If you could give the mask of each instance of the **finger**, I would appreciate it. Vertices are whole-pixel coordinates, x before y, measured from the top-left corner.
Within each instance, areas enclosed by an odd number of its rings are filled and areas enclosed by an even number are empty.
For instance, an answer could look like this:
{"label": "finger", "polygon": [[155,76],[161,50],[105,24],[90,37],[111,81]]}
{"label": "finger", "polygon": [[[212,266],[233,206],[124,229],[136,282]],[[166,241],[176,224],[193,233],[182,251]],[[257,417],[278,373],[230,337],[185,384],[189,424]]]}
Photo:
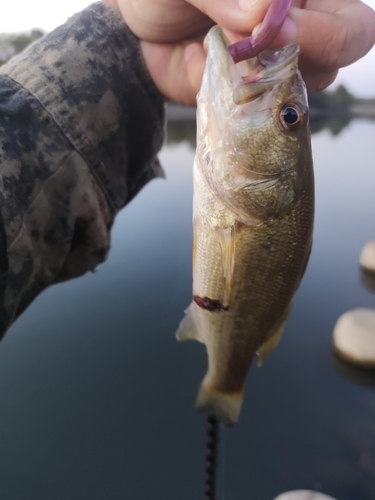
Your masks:
{"label": "finger", "polygon": [[186,1],[182,0],[115,0],[103,0],[112,3],[117,2],[121,14],[128,26],[138,38],[149,42],[160,43],[177,43],[183,40],[204,34],[213,24],[212,20]]}
{"label": "finger", "polygon": [[301,72],[307,88],[308,93],[314,92],[318,92],[323,90],[333,83],[337,76],[339,70],[334,70],[330,71],[303,71]]}
{"label": "finger", "polygon": [[195,43],[188,46],[185,51],[185,59],[187,70],[187,74],[189,79],[192,95],[189,96],[190,103],[195,105],[195,97],[199,90],[201,85],[205,64],[206,58],[206,54],[203,48],[202,44]]}
{"label": "finger", "polygon": [[291,17],[286,17],[282,27],[279,34],[272,43],[272,46],[278,47],[282,47],[286,45],[297,41],[297,31],[295,23],[289,18]]}
{"label": "finger", "polygon": [[257,24],[261,23],[270,5],[272,0],[229,0],[225,1],[209,0],[186,0],[192,5],[198,9],[222,27],[237,33],[249,34]]}
{"label": "finger", "polygon": [[181,104],[188,105],[196,105],[196,94],[199,89],[205,63],[205,57],[203,49],[199,50],[199,44],[202,48],[202,41],[193,44],[195,48],[190,49],[191,54],[187,53],[187,57],[185,57],[185,53],[187,45],[191,45],[192,41],[181,44],[158,44],[141,41],[142,52],[149,72],[156,86],[162,95],[168,100],[172,100]]}
{"label": "finger", "polygon": [[[279,33],[272,43],[271,45],[277,47],[282,47],[286,45],[297,41],[297,32],[295,24],[288,16],[284,22]],[[229,41],[229,43],[233,44],[243,39],[243,35],[224,28],[224,32]],[[253,35],[259,30],[261,25],[259,24],[254,27],[252,33]]]}
{"label": "finger", "polygon": [[295,25],[296,29],[296,39],[300,46],[300,54],[301,68],[307,67],[312,64],[318,67],[333,70],[349,65],[364,56],[372,47],[375,43],[375,13],[371,8],[360,2],[355,2],[347,5],[333,13],[303,10],[292,8],[288,15]]}

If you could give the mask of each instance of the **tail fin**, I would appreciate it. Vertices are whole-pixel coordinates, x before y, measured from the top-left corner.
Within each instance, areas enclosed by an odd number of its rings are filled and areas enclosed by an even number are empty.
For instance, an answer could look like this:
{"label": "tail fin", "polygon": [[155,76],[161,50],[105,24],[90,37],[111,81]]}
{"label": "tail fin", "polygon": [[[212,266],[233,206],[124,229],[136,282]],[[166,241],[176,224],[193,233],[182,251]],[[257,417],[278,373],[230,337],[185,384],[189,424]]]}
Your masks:
{"label": "tail fin", "polygon": [[239,417],[244,396],[244,390],[235,393],[227,394],[217,391],[207,386],[204,381],[203,381],[199,390],[197,400],[197,407],[207,412],[212,413],[220,420],[220,422],[229,427],[236,423]]}

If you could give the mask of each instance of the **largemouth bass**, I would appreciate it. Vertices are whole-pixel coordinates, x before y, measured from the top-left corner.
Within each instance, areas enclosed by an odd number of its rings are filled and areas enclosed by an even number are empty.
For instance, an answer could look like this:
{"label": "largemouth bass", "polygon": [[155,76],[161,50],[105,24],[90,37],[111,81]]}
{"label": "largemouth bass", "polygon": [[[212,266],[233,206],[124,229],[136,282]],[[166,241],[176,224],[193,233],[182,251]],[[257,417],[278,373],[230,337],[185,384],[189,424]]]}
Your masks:
{"label": "largemouth bass", "polygon": [[306,89],[297,67],[299,46],[293,44],[280,49],[268,49],[255,58],[235,65],[228,52],[228,42],[219,26],[209,31],[207,61],[201,89],[198,96],[197,127],[197,148],[193,171],[194,183],[193,216],[194,237],[193,258],[193,300],[177,332],[178,340],[195,339],[206,345],[208,356],[208,370],[199,391],[197,406],[215,414],[227,426],[238,420],[244,395],[245,378],[256,352],[262,361],[278,342],[290,312],[292,299],[306,268],[312,242],[314,199],[314,186]]}

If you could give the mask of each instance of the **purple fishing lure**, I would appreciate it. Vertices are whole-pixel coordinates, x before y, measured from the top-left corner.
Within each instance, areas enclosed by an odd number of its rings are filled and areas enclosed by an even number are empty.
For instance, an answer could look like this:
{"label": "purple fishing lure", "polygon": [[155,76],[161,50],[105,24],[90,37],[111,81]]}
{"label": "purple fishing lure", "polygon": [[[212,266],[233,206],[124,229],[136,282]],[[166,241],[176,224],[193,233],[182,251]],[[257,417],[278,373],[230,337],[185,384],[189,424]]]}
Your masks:
{"label": "purple fishing lure", "polygon": [[251,36],[229,46],[228,50],[234,61],[236,63],[255,57],[271,45],[271,44],[279,33],[284,22],[288,11],[291,5],[291,0],[273,0],[267,12],[259,30],[255,35]]}

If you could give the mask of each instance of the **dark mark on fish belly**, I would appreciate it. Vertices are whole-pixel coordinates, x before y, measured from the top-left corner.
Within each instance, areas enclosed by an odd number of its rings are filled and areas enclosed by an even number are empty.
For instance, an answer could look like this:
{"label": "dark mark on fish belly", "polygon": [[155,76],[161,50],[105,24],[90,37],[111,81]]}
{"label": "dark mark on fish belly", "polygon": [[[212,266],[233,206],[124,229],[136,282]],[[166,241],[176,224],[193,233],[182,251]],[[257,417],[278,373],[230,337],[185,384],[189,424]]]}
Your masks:
{"label": "dark mark on fish belly", "polygon": [[229,306],[224,306],[220,301],[215,299],[211,299],[207,297],[200,297],[196,295],[193,296],[194,301],[198,306],[202,308],[213,312],[226,311],[229,309]]}

